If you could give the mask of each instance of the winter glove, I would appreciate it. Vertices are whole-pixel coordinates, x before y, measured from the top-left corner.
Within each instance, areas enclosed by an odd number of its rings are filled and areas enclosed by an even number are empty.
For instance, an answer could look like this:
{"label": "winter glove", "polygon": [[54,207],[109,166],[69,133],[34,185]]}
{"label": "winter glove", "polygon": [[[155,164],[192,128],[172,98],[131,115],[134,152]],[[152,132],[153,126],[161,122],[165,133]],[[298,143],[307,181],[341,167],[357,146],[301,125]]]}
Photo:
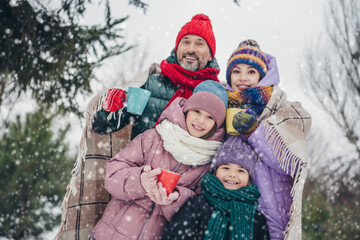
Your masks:
{"label": "winter glove", "polygon": [[238,113],[234,115],[233,122],[233,126],[235,130],[241,134],[244,134],[247,138],[256,130],[259,125],[255,112],[249,108],[245,109],[247,110],[244,109]]}
{"label": "winter glove", "polygon": [[105,100],[103,102],[103,109],[108,112],[114,112],[118,110],[124,106],[123,101],[127,100],[126,99],[126,94],[123,90],[116,88],[112,88],[107,91]]}
{"label": "winter glove", "polygon": [[161,169],[157,168],[153,170],[151,170],[151,167],[147,165],[146,165],[143,170],[143,171],[140,176],[141,183],[146,193],[148,193],[152,191],[153,189],[157,189],[157,175],[161,173]]}
{"label": "winter glove", "polygon": [[165,188],[162,187],[162,183],[160,181],[158,184],[158,188],[153,189],[152,191],[147,194],[150,199],[154,202],[159,205],[168,205],[172,203],[178,199],[179,195],[180,194],[176,191],[173,192],[169,194],[169,196],[168,197]]}

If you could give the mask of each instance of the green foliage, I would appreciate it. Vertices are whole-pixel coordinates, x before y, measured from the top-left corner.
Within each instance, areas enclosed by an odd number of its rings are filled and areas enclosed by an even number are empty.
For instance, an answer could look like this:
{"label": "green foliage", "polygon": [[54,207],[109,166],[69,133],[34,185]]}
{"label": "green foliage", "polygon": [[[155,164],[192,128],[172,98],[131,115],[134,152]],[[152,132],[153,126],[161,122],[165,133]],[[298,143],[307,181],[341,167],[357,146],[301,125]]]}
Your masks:
{"label": "green foliage", "polygon": [[1,187],[0,192],[0,236],[3,236],[14,239],[29,239],[29,237],[37,237],[42,233],[50,230],[60,222],[60,211],[54,212],[54,208],[59,206],[66,191],[66,185],[70,178],[70,172],[74,157],[68,157],[68,145],[64,143],[64,139],[69,129],[69,125],[64,128],[59,130],[55,137],[50,126],[57,115],[50,115],[41,109],[35,113],[27,114],[25,122],[21,121],[19,115],[14,122],[5,122],[5,133],[1,136],[0,149],[0,183]]}
{"label": "green foliage", "polygon": [[140,0],[129,0],[129,4],[132,5],[133,5],[144,10],[145,13],[146,11],[148,6],[149,5]]}
{"label": "green foliage", "polygon": [[[316,178],[308,178],[305,187],[303,205],[303,239],[331,240],[336,239],[360,239],[360,213],[358,210],[360,202],[360,187],[357,183],[353,184],[343,182],[339,182],[340,186],[332,195],[333,190],[323,181],[322,181],[320,175]],[[359,179],[359,173],[357,177]]]}
{"label": "green foliage", "polygon": [[303,239],[316,239],[323,240],[328,239],[329,236],[327,232],[327,222],[330,221],[330,209],[331,207],[329,202],[327,201],[326,194],[323,189],[320,188],[320,182],[315,179],[308,178],[305,187],[303,199]]}
{"label": "green foliage", "polygon": [[73,112],[81,116],[76,99],[77,94],[91,93],[90,80],[94,78],[93,71],[103,60],[122,53],[131,48],[119,42],[122,38],[120,25],[128,18],[112,19],[108,5],[105,26],[82,26],[78,22],[85,9],[85,1],[64,1],[62,7],[56,11],[50,11],[36,1],[25,0],[16,2],[8,0],[1,0],[0,11],[0,107],[4,104],[11,106],[20,94],[28,91],[39,105],[46,104],[50,106],[55,103],[62,112]]}

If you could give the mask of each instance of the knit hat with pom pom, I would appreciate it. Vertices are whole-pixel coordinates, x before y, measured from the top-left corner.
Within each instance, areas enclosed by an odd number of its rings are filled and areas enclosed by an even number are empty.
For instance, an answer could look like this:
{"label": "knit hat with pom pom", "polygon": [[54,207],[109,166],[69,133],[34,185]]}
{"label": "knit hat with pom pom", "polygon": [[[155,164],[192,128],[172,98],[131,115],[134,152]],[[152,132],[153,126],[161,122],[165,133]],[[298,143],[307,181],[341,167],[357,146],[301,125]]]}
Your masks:
{"label": "knit hat with pom pom", "polygon": [[175,50],[176,53],[177,49],[179,43],[183,37],[190,34],[194,34],[199,36],[203,38],[207,43],[210,49],[213,58],[214,58],[216,50],[216,44],[211,22],[208,16],[203,14],[198,14],[194,16],[193,16],[190,22],[186,23],[181,29],[178,34],[176,39]]}
{"label": "knit hat with pom pom", "polygon": [[267,72],[267,59],[265,54],[261,50],[258,44],[255,40],[248,39],[248,40],[243,41],[239,44],[237,49],[233,52],[228,61],[226,75],[227,84],[231,85],[231,73],[233,69],[236,65],[241,63],[250,65],[259,71],[261,80],[266,74]]}
{"label": "knit hat with pom pom", "polygon": [[201,83],[195,88],[192,96],[188,99],[184,105],[183,110],[184,113],[190,110],[199,109],[207,112],[214,118],[217,125],[219,128],[224,122],[225,118],[228,99],[228,95],[226,91],[224,86],[217,82],[212,80],[208,80]]}
{"label": "knit hat with pom pom", "polygon": [[250,145],[245,138],[239,137],[233,137],[227,139],[218,149],[212,160],[210,168],[210,173],[217,169],[218,166],[225,164],[230,164],[228,163],[236,164],[242,167],[247,170],[252,179],[254,178],[255,174],[255,168],[256,164],[259,159],[258,156],[254,150]]}

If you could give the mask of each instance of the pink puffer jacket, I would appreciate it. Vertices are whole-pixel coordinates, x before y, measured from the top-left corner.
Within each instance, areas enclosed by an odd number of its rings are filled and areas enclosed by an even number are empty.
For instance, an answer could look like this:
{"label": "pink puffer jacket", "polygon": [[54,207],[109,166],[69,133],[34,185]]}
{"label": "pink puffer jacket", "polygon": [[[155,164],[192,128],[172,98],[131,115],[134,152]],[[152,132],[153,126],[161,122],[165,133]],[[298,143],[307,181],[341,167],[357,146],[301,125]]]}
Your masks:
{"label": "pink puffer jacket", "polygon": [[[209,171],[209,164],[200,166],[184,165],[175,160],[171,154],[164,149],[162,139],[155,129],[150,129],[139,135],[117,154],[107,163],[106,170],[105,188],[108,190],[112,197],[101,219],[93,229],[92,234],[97,240],[124,239],[156,239],[160,237],[164,226],[189,197],[199,191],[199,185],[201,177]],[[177,201],[169,205],[165,206],[157,205],[146,196],[140,181],[140,175],[145,165],[149,165],[153,168],[161,168],[182,174],[176,188],[180,195]],[[161,119],[167,119],[186,130],[185,117],[182,111],[182,107],[186,100],[178,97],[163,113]],[[221,126],[210,140],[221,140],[224,135],[224,130]]]}

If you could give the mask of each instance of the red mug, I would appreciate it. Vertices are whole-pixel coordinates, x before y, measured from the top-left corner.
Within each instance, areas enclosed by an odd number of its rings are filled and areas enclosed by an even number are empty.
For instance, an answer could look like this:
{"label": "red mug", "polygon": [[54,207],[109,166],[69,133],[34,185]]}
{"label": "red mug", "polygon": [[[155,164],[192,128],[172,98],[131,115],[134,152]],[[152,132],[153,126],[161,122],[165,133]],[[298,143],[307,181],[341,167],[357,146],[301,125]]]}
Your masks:
{"label": "red mug", "polygon": [[173,172],[162,169],[161,168],[161,172],[158,176],[157,174],[158,182],[161,182],[166,191],[167,195],[168,195],[173,192],[174,189],[181,175]]}

